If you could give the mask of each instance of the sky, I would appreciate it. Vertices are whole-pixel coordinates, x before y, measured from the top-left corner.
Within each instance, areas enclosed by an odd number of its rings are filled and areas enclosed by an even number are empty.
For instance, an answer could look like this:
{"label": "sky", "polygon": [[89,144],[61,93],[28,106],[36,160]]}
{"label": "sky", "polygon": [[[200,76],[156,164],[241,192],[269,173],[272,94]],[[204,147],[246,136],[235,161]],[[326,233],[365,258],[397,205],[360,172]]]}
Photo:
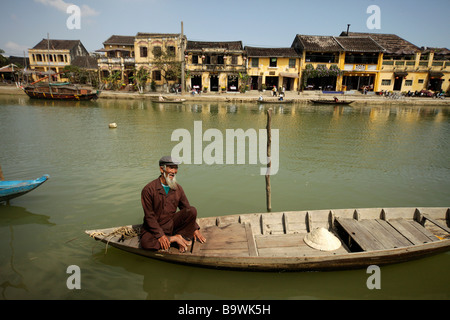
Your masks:
{"label": "sky", "polygon": [[[418,46],[439,47],[450,48],[450,0],[306,0],[230,0],[224,1],[210,0],[7,0],[2,0],[2,19],[0,19],[0,48],[5,51],[5,56],[22,56],[44,38],[59,39],[80,40],[88,51],[92,52],[103,47],[102,43],[112,35],[135,35],[139,32],[156,33],[180,33],[183,20],[184,33],[189,40],[202,41],[242,41],[244,46],[275,47],[290,47],[296,34],[338,36],[350,25],[350,31],[395,34]],[[75,20],[74,11],[66,12],[69,5],[76,5],[80,12],[79,19]],[[369,10],[375,5],[376,10]]]}

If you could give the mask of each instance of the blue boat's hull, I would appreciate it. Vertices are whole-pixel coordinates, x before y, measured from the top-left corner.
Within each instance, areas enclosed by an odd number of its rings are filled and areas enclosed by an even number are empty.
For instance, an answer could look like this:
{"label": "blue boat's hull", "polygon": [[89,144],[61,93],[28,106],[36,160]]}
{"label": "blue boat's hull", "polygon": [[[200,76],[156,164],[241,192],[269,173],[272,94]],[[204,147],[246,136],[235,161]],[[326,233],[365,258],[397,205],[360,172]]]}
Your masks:
{"label": "blue boat's hull", "polygon": [[0,181],[0,202],[9,200],[18,197],[27,193],[31,191],[39,186],[49,179],[49,175],[44,175],[38,179],[32,180],[6,181]]}

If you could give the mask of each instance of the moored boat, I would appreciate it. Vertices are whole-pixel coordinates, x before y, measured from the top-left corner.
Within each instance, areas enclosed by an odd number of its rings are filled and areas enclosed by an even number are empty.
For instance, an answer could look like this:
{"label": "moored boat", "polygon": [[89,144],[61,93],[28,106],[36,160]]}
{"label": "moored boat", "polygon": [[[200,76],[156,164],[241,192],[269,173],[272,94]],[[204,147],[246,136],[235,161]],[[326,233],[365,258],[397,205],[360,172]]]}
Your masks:
{"label": "moored boat", "polygon": [[163,103],[182,103],[187,100],[185,99],[174,99],[162,98],[164,99],[160,99],[154,102]]}
{"label": "moored boat", "polygon": [[290,99],[283,100],[275,99],[267,99],[259,100],[258,98],[257,102],[259,103],[276,104],[289,104],[294,102],[294,100]]}
{"label": "moored boat", "polygon": [[23,88],[24,91],[30,98],[35,99],[60,100],[82,101],[96,99],[99,97],[101,91],[90,88],[84,87],[80,87],[76,85],[71,85],[67,83],[55,84],[57,83],[48,83],[45,85],[42,84],[38,85],[30,85]]}
{"label": "moored boat", "polygon": [[25,194],[35,189],[41,185],[49,179],[49,175],[44,175],[38,179],[32,180],[12,180],[0,181],[0,202],[7,201]]}
{"label": "moored boat", "polygon": [[337,100],[310,100],[312,103],[317,104],[324,104],[341,105],[348,105],[354,102],[354,101]]}
{"label": "moored boat", "polygon": [[131,225],[122,227],[85,231],[88,235],[109,245],[136,254],[170,262],[204,267],[256,271],[301,271],[349,269],[403,262],[443,252],[450,250],[450,208],[380,208],[301,211],[248,214],[201,218],[197,220],[202,232],[206,239],[206,243],[194,242],[186,253],[180,253],[178,249],[173,247],[166,251],[153,251],[141,249],[139,243],[140,225]]}

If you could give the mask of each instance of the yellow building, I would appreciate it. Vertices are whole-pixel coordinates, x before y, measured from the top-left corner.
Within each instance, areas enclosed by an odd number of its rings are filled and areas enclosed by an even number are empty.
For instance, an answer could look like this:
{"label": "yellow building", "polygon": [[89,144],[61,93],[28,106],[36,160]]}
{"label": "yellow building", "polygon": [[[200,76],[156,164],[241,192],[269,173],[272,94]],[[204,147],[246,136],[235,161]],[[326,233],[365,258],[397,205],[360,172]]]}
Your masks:
{"label": "yellow building", "polygon": [[208,92],[225,92],[223,91],[235,92],[239,91],[241,85],[246,85],[241,82],[239,74],[246,74],[246,57],[241,41],[222,42],[187,41],[185,57],[186,65],[186,88],[190,91],[194,90]]}
{"label": "yellow building", "polygon": [[30,68],[32,72],[32,76],[34,81],[44,77],[47,77],[49,73],[52,74],[53,81],[63,81],[59,73],[61,73],[65,66],[71,65],[73,60],[78,57],[89,57],[89,54],[83,45],[80,40],[66,40],[42,39],[39,43],[32,48],[28,50],[30,64]]}
{"label": "yellow building", "polygon": [[142,67],[148,71],[150,76],[148,82],[153,84],[155,90],[168,90],[168,87],[180,82],[181,70],[181,63],[184,58],[183,46],[186,41],[186,37],[176,33],[137,33],[134,40],[135,60],[135,66],[137,71]]}
{"label": "yellow building", "polygon": [[[356,37],[367,36],[371,38],[385,49],[381,63],[380,74],[376,86],[378,91],[385,91],[414,92],[424,90],[428,90],[437,91],[442,90],[447,91],[450,87],[450,51],[444,48],[443,49],[431,48],[427,49],[418,47],[402,38],[394,34],[359,33],[349,32],[348,37]],[[341,36],[346,35],[344,31]]]}
{"label": "yellow building", "polygon": [[129,36],[113,35],[105,41],[103,43],[104,48],[96,51],[102,54],[102,56],[98,58],[98,65],[100,76],[103,81],[107,81],[109,76],[115,73],[120,73],[117,80],[125,84],[132,82],[130,79],[134,74],[135,62],[134,36]]}
{"label": "yellow building", "polygon": [[248,58],[247,71],[248,74],[251,78],[251,89],[256,90],[268,89],[269,90],[275,86],[279,90],[293,91],[297,91],[299,87],[300,63],[300,56],[294,48],[268,48],[252,47],[246,46],[245,49]]}
{"label": "yellow building", "polygon": [[297,34],[291,46],[301,55],[301,89],[306,90],[338,91],[361,90],[376,91],[379,74],[381,57],[384,49],[369,37],[344,37],[301,35]]}

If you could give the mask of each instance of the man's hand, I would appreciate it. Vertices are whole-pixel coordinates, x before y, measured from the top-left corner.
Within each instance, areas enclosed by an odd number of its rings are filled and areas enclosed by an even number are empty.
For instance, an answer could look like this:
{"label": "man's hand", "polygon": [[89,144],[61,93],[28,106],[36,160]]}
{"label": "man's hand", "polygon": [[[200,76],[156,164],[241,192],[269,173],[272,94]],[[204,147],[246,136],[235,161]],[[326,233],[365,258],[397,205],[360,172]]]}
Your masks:
{"label": "man's hand", "polygon": [[206,242],[206,238],[203,236],[199,230],[198,228],[196,231],[195,229],[194,236],[194,240],[196,240],[200,242],[200,243],[204,243]]}
{"label": "man's hand", "polygon": [[169,238],[165,235],[161,236],[163,237],[158,238],[158,240],[160,244],[162,250],[168,250],[170,246],[170,242]]}

